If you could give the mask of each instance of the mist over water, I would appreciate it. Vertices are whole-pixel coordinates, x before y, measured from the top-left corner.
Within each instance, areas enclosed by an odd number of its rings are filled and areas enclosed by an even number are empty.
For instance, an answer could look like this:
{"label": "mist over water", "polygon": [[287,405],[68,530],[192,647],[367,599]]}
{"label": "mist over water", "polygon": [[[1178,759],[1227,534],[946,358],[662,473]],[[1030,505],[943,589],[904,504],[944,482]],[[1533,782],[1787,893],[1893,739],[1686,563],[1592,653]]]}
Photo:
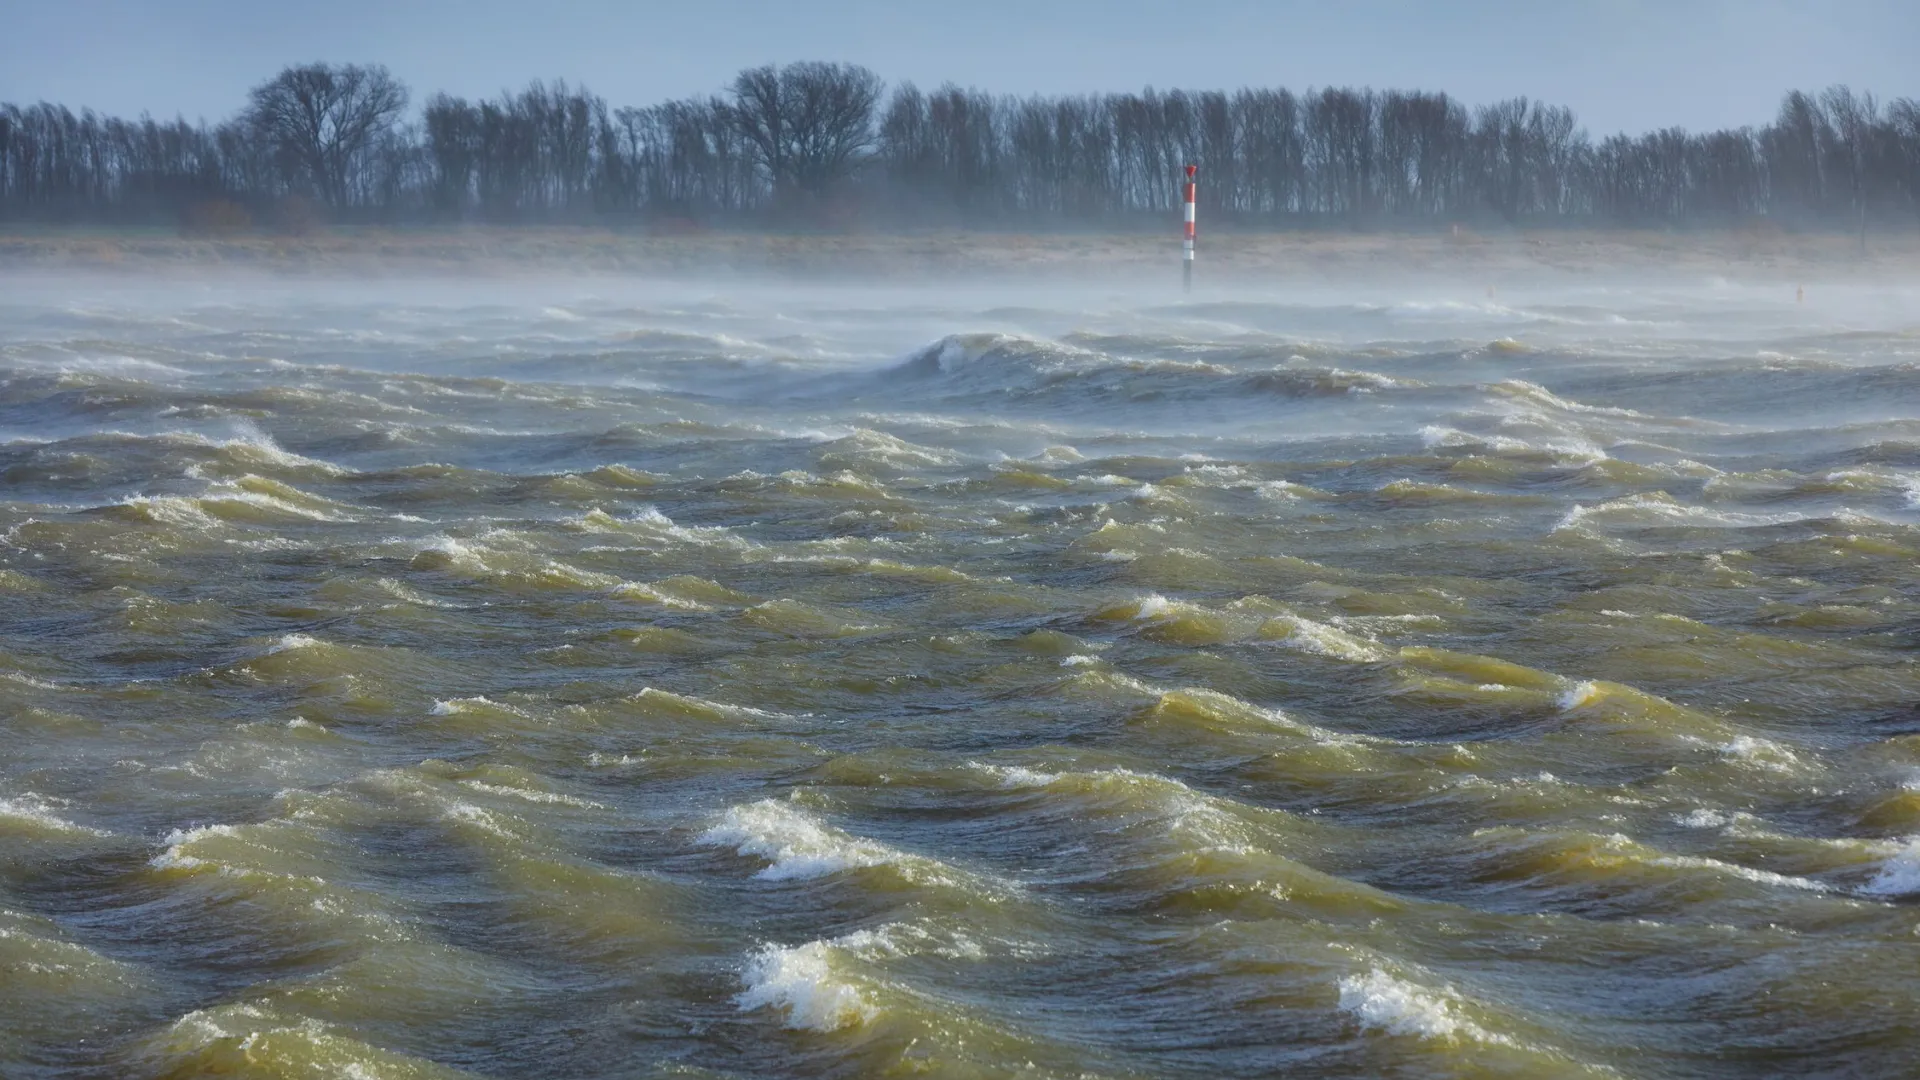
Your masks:
{"label": "mist over water", "polygon": [[168,284],[96,279],[8,283],[0,308],[0,1065],[5,1077],[1222,1076],[1907,1076],[1920,1040],[1920,309],[1907,286],[1763,286],[1552,281],[1493,293],[1467,282],[1175,292],[1142,286],[660,284],[641,281]]}

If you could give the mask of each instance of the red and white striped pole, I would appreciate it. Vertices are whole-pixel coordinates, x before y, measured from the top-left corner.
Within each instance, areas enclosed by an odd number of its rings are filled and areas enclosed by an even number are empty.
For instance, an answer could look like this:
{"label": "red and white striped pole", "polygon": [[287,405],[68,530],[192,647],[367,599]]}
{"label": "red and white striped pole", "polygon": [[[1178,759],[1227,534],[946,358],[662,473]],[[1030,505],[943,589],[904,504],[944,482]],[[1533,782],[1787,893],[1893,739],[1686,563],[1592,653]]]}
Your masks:
{"label": "red and white striped pole", "polygon": [[1185,292],[1191,293],[1195,247],[1196,165],[1189,164],[1184,167],[1187,178],[1183,188],[1184,240],[1183,255],[1183,284]]}

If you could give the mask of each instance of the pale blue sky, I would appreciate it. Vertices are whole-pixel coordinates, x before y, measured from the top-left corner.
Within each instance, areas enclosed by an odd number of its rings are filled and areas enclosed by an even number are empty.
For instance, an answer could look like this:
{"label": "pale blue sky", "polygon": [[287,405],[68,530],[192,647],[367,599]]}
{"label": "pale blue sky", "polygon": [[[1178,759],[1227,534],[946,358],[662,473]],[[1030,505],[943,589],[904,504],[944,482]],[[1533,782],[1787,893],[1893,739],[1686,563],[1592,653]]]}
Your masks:
{"label": "pale blue sky", "polygon": [[799,59],[848,60],[869,65],[890,81],[955,82],[1017,93],[1183,87],[1366,85],[1445,90],[1472,103],[1523,94],[1570,106],[1597,135],[1677,124],[1695,129],[1765,122],[1785,90],[1847,82],[1885,97],[1920,96],[1920,0],[1450,0],[1264,0],[936,0],[626,0],[329,0],[302,4],[204,0],[7,0],[0,22],[0,101],[49,100],[124,114],[222,118],[237,109],[247,88],[287,63],[313,60],[383,62],[414,88],[416,103],[435,90],[482,96],[544,77],[581,82],[619,106],[716,91],[742,66]]}

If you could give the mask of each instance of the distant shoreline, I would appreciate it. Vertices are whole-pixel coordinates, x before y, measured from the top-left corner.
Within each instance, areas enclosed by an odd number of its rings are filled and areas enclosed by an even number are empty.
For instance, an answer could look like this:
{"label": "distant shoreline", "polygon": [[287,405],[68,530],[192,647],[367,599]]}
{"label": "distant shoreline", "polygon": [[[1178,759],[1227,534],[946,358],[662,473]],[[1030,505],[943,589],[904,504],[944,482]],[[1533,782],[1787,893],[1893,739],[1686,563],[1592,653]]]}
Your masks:
{"label": "distant shoreline", "polygon": [[[1179,237],[1138,234],[954,232],[785,235],[725,232],[667,235],[605,228],[526,227],[329,229],[299,237],[256,235],[201,238],[156,231],[77,229],[0,230],[0,273],[257,274],[300,277],[433,276],[509,277],[531,272],[584,276],[698,277],[740,275],[777,279],[909,282],[955,276],[997,275],[1048,280],[1130,278],[1178,267]],[[1469,274],[1489,284],[1628,272],[1659,279],[1712,277],[1773,282],[1801,279],[1920,280],[1920,232],[1870,236],[1863,256],[1857,235],[1744,229],[1668,232],[1556,229],[1502,231],[1338,232],[1333,231],[1201,233],[1200,272],[1240,281],[1302,279],[1351,280]]]}

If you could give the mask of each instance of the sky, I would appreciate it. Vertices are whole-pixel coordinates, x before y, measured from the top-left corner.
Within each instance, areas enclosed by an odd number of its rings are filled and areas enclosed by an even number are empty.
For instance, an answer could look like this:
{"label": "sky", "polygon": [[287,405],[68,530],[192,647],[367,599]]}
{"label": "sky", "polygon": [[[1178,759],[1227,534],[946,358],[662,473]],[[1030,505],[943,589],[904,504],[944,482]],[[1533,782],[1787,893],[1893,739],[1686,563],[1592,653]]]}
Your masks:
{"label": "sky", "polygon": [[910,80],[929,88],[946,81],[1019,94],[1180,88],[1363,86],[1440,90],[1473,104],[1523,95],[1570,107],[1595,135],[1679,126],[1695,130],[1766,123],[1785,91],[1846,83],[1886,98],[1920,97],[1920,0],[960,0],[333,0],[310,4],[255,0],[8,0],[0,40],[0,102],[50,101],[117,114],[221,120],[238,110],[248,89],[287,64],[317,61],[383,63],[412,88],[416,104],[435,91],[487,97],[540,78],[585,85],[617,107],[718,92],[743,67],[810,59],[863,63],[891,82]]}

